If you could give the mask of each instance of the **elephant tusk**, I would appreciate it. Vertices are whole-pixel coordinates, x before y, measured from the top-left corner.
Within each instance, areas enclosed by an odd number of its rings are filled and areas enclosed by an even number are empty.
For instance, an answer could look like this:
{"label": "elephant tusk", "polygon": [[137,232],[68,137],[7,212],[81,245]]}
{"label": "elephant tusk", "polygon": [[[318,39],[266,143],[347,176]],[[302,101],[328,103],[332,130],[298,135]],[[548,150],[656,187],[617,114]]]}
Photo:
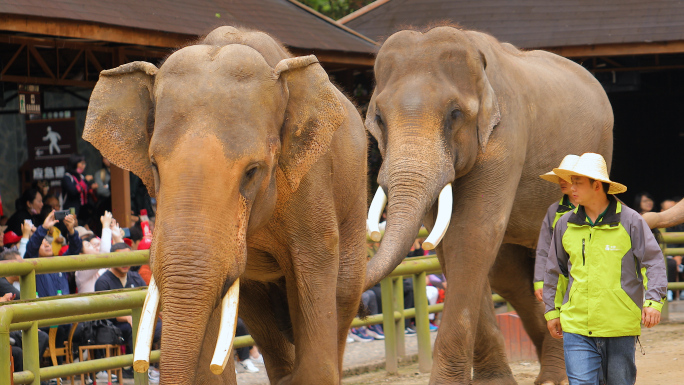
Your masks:
{"label": "elephant tusk", "polygon": [[139,373],[145,373],[149,367],[150,354],[159,303],[160,294],[155,282],[154,277],[152,277],[147,292],[143,307],[134,350],[134,362],[133,366],[135,371]]}
{"label": "elephant tusk", "polygon": [[232,348],[237,322],[237,316],[239,293],[239,277],[229,289],[223,299],[220,326],[215,350],[210,367],[211,372],[218,375],[223,373],[224,369],[227,364]]}
{"label": "elephant tusk", "polygon": [[450,222],[452,212],[453,200],[452,186],[450,182],[444,187],[440,193],[438,203],[438,212],[434,227],[427,239],[423,242],[422,246],[424,250],[433,250],[439,243],[441,241],[447,230]]}
{"label": "elephant tusk", "polygon": [[369,237],[375,242],[379,242],[382,238],[382,234],[379,228],[379,222],[383,211],[387,203],[387,197],[382,187],[378,187],[369,209],[367,223],[367,229]]}

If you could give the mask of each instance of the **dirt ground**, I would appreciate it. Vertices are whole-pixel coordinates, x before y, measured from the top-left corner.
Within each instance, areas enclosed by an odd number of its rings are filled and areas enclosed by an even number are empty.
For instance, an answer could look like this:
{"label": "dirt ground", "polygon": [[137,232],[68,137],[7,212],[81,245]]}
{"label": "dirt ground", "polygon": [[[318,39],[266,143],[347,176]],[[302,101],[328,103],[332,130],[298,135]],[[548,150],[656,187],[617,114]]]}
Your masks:
{"label": "dirt ground", "polygon": [[[643,329],[640,339],[645,354],[642,354],[638,344],[636,356],[637,370],[637,385],[684,384],[684,313],[671,322],[662,324],[650,329]],[[418,370],[418,363],[400,367],[400,374],[396,376],[388,376],[383,370],[345,378],[342,382],[346,385],[381,384],[410,385],[419,384],[428,384],[429,374],[421,374]],[[519,385],[533,385],[539,369],[538,362],[527,362],[523,361],[511,363],[512,370]]]}

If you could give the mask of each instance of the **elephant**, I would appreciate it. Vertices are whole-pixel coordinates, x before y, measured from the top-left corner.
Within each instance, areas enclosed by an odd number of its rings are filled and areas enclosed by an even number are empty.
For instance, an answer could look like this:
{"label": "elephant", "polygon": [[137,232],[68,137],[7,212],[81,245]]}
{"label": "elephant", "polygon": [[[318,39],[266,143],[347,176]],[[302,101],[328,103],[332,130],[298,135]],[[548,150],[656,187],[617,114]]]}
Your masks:
{"label": "elephant", "polygon": [[[365,278],[366,256],[365,224],[367,203],[366,174],[367,137],[362,118],[352,103],[333,85],[315,56],[292,57],[281,44],[263,32],[225,26],[215,29],[198,42],[173,52],[159,68],[147,62],[133,62],[102,72],[91,97],[83,136],[114,164],[139,176],[157,202],[157,218],[150,256],[153,278],[142,315],[163,309],[163,330],[161,340],[160,384],[236,384],[231,352],[237,310],[263,354],[270,384],[340,384],[343,353],[350,324],[358,312]],[[135,349],[135,371],[143,372],[149,364],[149,347],[140,342]],[[138,342],[148,338],[149,325],[141,323]],[[138,345],[148,356],[138,360]]]}
{"label": "elephant", "polygon": [[365,120],[366,128],[377,141],[383,161],[377,179],[379,187],[369,211],[368,226],[372,238],[384,205],[387,210],[386,228],[380,247],[367,266],[366,288],[375,284],[394,269],[406,255],[423,223],[430,233],[422,248],[434,249],[448,282],[443,317],[434,348],[430,384],[514,384],[515,380],[505,358],[504,341],[496,323],[491,296],[492,290],[505,298],[518,312],[535,346],[542,366],[535,383],[556,384],[566,381],[561,341],[552,339],[547,330],[542,306],[533,295],[534,251],[542,219],[549,205],[560,198],[558,189],[538,176],[556,167],[566,154],[600,153],[611,163],[613,116],[608,97],[597,80],[579,64],[545,51],[522,51],[487,34],[446,25],[421,31],[405,30],[393,34],[381,46],[374,65],[376,83]]}

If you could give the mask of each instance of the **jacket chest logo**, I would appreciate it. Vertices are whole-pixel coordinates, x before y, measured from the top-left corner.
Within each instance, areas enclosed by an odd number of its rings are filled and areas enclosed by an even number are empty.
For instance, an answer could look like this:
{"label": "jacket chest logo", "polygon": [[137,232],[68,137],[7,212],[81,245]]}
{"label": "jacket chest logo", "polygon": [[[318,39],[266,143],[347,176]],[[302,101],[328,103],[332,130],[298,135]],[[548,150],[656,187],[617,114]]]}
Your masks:
{"label": "jacket chest logo", "polygon": [[605,248],[606,251],[622,251],[617,246],[611,245],[606,245]]}

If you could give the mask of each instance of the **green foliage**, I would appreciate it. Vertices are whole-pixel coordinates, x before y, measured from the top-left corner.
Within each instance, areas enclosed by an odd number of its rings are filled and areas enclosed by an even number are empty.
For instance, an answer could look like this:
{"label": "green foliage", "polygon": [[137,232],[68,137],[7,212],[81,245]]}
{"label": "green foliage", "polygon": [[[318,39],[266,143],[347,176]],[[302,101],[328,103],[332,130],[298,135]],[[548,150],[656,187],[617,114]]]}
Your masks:
{"label": "green foliage", "polygon": [[355,11],[364,6],[373,2],[373,0],[298,0],[302,3],[327,16],[335,20],[337,20]]}

